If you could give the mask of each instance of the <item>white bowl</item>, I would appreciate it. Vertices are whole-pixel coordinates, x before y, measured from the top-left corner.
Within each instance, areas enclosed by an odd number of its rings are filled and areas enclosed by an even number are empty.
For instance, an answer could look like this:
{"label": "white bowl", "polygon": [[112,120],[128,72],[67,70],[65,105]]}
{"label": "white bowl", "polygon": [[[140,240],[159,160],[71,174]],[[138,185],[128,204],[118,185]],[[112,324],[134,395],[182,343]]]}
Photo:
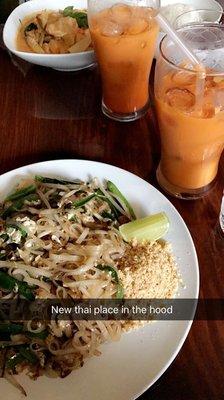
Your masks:
{"label": "white bowl", "polygon": [[[21,20],[33,13],[38,12],[44,9],[55,10],[63,9],[68,6],[74,3],[74,1],[68,0],[33,0],[22,4],[16,8],[15,8],[6,21],[3,32],[3,39],[6,46],[9,50],[17,56],[28,62],[39,65],[65,71],[74,71],[83,69],[89,67],[95,63],[94,51],[90,51],[72,54],[38,54],[18,51],[16,48],[16,38],[20,23]],[[75,7],[80,9],[87,8],[87,0],[76,0],[75,3]]]}
{"label": "white bowl", "polygon": [[[160,0],[160,4],[162,8],[163,7],[169,5],[173,5],[179,3],[186,5],[192,6],[195,10],[201,10],[199,9],[208,10],[213,10],[222,13],[223,9],[220,3],[219,3],[215,0]],[[159,55],[159,46],[162,39],[165,35],[164,32],[160,32],[158,37],[156,50],[155,55],[156,59]],[[218,14],[214,13],[214,21],[211,17],[211,22],[217,22],[216,15]]]}

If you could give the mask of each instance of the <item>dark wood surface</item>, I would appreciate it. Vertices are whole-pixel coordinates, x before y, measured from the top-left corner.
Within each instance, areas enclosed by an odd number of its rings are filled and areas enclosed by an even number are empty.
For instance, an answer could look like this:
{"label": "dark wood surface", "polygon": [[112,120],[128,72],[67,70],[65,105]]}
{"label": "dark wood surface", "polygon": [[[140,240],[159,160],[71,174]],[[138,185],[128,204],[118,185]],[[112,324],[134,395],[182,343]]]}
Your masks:
{"label": "dark wood surface", "polygon": [[[35,66],[14,65],[6,51],[0,49],[0,174],[26,164],[47,160],[69,158],[87,159],[101,161],[121,167],[138,175],[156,186],[155,172],[159,159],[159,136],[153,109],[150,110],[147,116],[136,122],[125,124],[114,122],[103,117],[100,110],[101,89],[98,71],[94,69],[76,73],[63,73]],[[224,321],[195,321],[188,337],[181,351],[171,366],[158,382],[144,394],[140,399],[163,400],[224,400]],[[224,297],[224,238],[220,237],[217,227],[222,193],[224,185],[224,157],[222,157],[216,186],[210,194],[201,200],[186,202],[169,198],[185,220],[194,240],[199,258],[201,283],[200,296],[208,298]]]}

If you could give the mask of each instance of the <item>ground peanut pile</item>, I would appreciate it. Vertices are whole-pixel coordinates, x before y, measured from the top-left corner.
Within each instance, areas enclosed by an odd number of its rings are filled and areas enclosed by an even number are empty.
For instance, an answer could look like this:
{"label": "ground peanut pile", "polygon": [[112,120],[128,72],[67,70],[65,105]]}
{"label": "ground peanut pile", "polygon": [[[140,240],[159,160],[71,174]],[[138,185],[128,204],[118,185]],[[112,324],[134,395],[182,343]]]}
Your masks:
{"label": "ground peanut pile", "polygon": [[125,298],[173,298],[177,292],[180,278],[170,244],[158,241],[154,242],[143,242],[141,245],[134,241],[132,243],[119,263],[119,277],[124,288]]}

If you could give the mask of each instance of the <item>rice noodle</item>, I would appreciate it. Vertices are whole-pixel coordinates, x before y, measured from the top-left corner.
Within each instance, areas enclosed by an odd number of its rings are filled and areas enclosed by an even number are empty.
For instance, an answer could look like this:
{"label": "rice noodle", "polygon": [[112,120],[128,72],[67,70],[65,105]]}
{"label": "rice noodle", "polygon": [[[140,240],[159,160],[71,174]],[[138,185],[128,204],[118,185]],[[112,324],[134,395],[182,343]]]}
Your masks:
{"label": "rice noodle", "polygon": [[[23,209],[10,217],[10,221],[15,222],[17,217],[22,228],[26,231],[26,235],[18,245],[18,249],[14,251],[13,257],[0,262],[0,269],[7,272],[15,278],[26,283],[34,289],[36,298],[45,299],[61,299],[72,298],[76,299],[107,298],[115,298],[117,290],[117,285],[109,274],[96,267],[100,265],[109,265],[116,270],[117,266],[117,260],[122,257],[127,247],[118,230],[119,222],[104,217],[104,211],[110,215],[113,211],[105,200],[97,196],[85,202],[99,188],[120,214],[130,217],[127,208],[95,179],[90,182],[69,184],[33,182],[37,185],[37,191],[38,201],[24,205]],[[42,369],[49,371],[51,363],[57,363],[60,371],[70,371],[83,365],[83,360],[88,357],[100,354],[99,345],[107,340],[117,340],[121,333],[121,323],[114,321],[72,321],[68,317],[68,321],[53,320],[47,323],[34,321],[24,322],[24,330],[34,334],[40,334],[47,329],[48,335],[45,341],[31,336],[29,346],[41,360]],[[17,298],[18,293],[1,291],[0,298]],[[74,204],[79,204],[80,200],[86,204],[75,207]],[[45,349],[49,350],[47,358],[44,353]]]}
{"label": "rice noodle", "polygon": [[85,240],[89,233],[89,228],[85,228],[82,233],[76,241],[77,244],[80,244]]}

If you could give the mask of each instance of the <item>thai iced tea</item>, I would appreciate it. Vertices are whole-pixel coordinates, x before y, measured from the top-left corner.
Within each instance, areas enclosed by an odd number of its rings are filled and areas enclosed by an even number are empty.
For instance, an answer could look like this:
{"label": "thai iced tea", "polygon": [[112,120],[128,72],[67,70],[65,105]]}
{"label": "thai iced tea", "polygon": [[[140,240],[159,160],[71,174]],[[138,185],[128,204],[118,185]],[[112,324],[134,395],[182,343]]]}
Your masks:
{"label": "thai iced tea", "polygon": [[144,110],[148,105],[149,94],[148,89],[148,85],[149,75],[154,54],[156,40],[159,28],[154,18],[155,10],[149,8],[137,6],[131,6],[123,4],[115,4],[114,6],[105,9],[94,14],[90,20],[90,28],[95,51],[99,64],[101,73],[103,89],[103,107],[106,114],[121,120],[123,116],[130,120],[140,116],[139,110]]}
{"label": "thai iced tea", "polygon": [[180,71],[170,72],[164,76],[160,82],[160,89],[157,90],[156,97],[156,105],[161,137],[162,147],[161,161],[158,173],[158,178],[163,181],[171,187],[184,191],[199,189],[208,186],[215,178],[217,173],[219,161],[224,145],[224,76],[215,76],[209,75],[209,70],[204,82],[204,93],[201,106],[197,107],[196,96],[196,86],[197,74],[193,74],[179,70]]}

